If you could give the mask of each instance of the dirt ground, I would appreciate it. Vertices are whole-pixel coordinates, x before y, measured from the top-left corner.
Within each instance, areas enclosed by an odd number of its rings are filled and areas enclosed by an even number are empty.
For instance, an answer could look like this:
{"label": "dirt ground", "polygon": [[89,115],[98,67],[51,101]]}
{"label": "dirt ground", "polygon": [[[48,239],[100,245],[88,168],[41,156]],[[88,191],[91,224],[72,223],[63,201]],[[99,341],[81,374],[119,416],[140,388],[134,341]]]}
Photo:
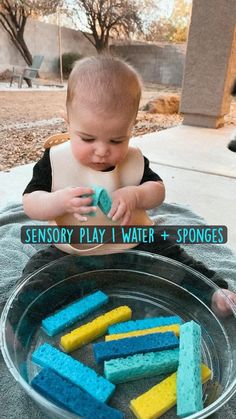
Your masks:
{"label": "dirt ground", "polygon": [[[41,156],[43,152],[43,143],[46,138],[55,133],[66,131],[66,126],[63,121],[62,117],[65,110],[65,102],[66,94],[65,90],[61,91],[44,91],[31,90],[27,91],[0,91],[0,145],[1,149],[0,160],[0,171],[6,171],[15,166],[37,161]],[[134,133],[135,136],[142,135],[149,132],[155,132],[180,124],[182,120],[181,116],[177,114],[172,115],[150,114],[140,110],[137,117]],[[150,85],[145,86],[142,98],[140,108],[149,100],[155,98],[161,92],[171,92],[175,93],[180,92],[180,89],[167,88],[167,86],[155,85]],[[234,101],[231,106],[231,113],[226,117],[227,123],[236,123],[236,102]]]}

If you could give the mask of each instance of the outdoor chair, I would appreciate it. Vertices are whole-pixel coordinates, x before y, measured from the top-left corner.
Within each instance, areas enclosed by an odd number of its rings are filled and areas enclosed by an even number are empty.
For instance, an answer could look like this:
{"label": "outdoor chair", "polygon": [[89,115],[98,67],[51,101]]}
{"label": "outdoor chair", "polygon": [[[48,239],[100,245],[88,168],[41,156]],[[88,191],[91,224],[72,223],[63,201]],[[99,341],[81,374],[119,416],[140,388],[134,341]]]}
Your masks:
{"label": "outdoor chair", "polygon": [[32,65],[29,67],[21,67],[17,66],[13,67],[13,70],[10,82],[10,88],[12,85],[12,83],[14,79],[18,79],[18,87],[21,89],[22,85],[24,79],[27,83],[29,87],[32,87],[32,81],[35,80],[38,75],[38,70],[39,70],[44,58],[44,56],[39,55],[35,55],[33,58]]}

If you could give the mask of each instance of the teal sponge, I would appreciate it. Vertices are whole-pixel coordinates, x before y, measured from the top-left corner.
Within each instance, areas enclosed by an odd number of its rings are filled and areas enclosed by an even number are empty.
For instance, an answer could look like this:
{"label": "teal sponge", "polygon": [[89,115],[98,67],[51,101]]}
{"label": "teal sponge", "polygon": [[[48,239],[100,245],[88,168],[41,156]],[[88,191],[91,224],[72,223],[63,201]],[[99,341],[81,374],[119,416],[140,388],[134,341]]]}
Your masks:
{"label": "teal sponge", "polygon": [[201,329],[199,325],[193,321],[180,325],[180,333],[179,364],[177,372],[177,416],[183,417],[191,415],[203,409],[201,373]]}
{"label": "teal sponge", "polygon": [[[83,195],[83,197],[87,197],[90,196],[92,197],[92,201],[91,206],[98,206],[104,214],[108,214],[112,206],[112,202],[111,198],[105,188],[96,185],[92,185],[92,190],[93,188],[94,192],[92,195]],[[92,212],[87,215],[91,216],[95,216],[97,212]]]}
{"label": "teal sponge", "polygon": [[110,210],[112,205],[112,201],[109,195],[105,189],[102,189],[100,193],[99,198],[98,205],[102,212],[107,215],[108,214]]}
{"label": "teal sponge", "polygon": [[32,360],[35,364],[52,369],[52,370],[81,388],[86,391],[98,400],[105,403],[111,396],[115,389],[115,386],[103,377],[99,375],[92,369],[75,359],[52,346],[47,343],[44,343],[35,350],[32,355]]}
{"label": "teal sponge", "polygon": [[107,379],[114,383],[121,383],[158,375],[171,373],[176,371],[178,366],[179,354],[179,349],[175,349],[171,350],[167,350],[159,352],[151,352],[144,354],[138,354],[124,358],[113,359],[105,362],[104,365],[104,372]]}

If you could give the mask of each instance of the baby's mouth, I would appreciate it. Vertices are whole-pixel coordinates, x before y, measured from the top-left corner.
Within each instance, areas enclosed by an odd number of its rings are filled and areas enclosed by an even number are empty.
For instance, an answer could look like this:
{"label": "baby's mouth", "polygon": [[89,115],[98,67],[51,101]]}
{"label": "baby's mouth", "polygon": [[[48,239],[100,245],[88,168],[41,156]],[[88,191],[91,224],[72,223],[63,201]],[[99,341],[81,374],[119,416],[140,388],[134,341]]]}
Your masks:
{"label": "baby's mouth", "polygon": [[110,163],[104,162],[94,162],[90,165],[92,165],[92,167],[98,169],[96,170],[104,171],[108,171],[113,170],[115,166]]}
{"label": "baby's mouth", "polygon": [[110,166],[110,164],[106,162],[92,162],[92,164],[91,162],[92,166],[105,168]]}

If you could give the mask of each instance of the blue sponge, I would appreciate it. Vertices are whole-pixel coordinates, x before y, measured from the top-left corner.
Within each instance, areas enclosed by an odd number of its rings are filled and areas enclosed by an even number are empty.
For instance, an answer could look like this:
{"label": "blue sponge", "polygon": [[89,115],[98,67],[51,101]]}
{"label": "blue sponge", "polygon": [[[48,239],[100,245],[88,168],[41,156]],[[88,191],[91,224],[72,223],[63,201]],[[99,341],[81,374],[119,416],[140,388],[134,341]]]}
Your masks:
{"label": "blue sponge", "polygon": [[110,210],[112,205],[112,201],[108,193],[105,188],[99,186],[93,185],[92,188],[94,190],[94,194],[92,196],[93,200],[91,205],[95,206],[99,206],[99,207],[103,213],[108,214],[108,213]]}
{"label": "blue sponge", "polygon": [[111,334],[115,334],[128,332],[137,330],[141,330],[155,327],[168,325],[173,324],[181,324],[182,322],[181,318],[178,316],[172,316],[170,317],[157,317],[138,320],[134,321],[130,321],[119,323],[113,325],[108,328],[108,333]]}
{"label": "blue sponge", "polygon": [[95,371],[83,364],[77,360],[46,343],[44,343],[35,350],[32,355],[32,361],[42,367],[46,367],[50,368],[60,375],[86,391],[98,400],[102,402],[106,402],[115,390],[115,386],[103,377],[98,375]]}
{"label": "blue sponge", "polygon": [[123,413],[100,402],[89,394],[54,372],[50,368],[45,368],[32,380],[31,384],[35,390],[39,392],[56,403],[60,406],[69,410],[78,415],[88,419],[123,419],[124,417]]}
{"label": "blue sponge", "polygon": [[150,377],[157,375],[166,374],[174,372],[177,370],[179,357],[179,349],[175,349],[158,352],[152,352],[144,354],[138,354],[124,358],[113,359],[108,361],[105,361],[104,366],[104,372],[107,379],[114,383],[121,383],[136,380],[143,378]]}
{"label": "blue sponge", "polygon": [[99,199],[98,205],[102,212],[106,214],[106,216],[109,212],[112,206],[112,201],[109,195],[105,189],[103,189],[100,194]]}
{"label": "blue sponge", "polygon": [[167,332],[165,333],[155,333],[143,336],[133,337],[110,341],[98,343],[93,345],[94,355],[97,363],[98,363],[112,359],[126,357],[130,355],[142,353],[159,351],[167,349],[171,349],[176,348],[179,344],[178,339],[173,332]]}
{"label": "blue sponge", "polygon": [[106,294],[101,291],[98,291],[77,301],[63,309],[59,311],[53,315],[48,317],[42,321],[42,327],[48,336],[53,336],[60,332],[77,321],[85,317],[100,307],[104,304],[108,302],[109,298]]}
{"label": "blue sponge", "polygon": [[201,329],[199,325],[193,321],[180,325],[180,341],[179,364],[177,372],[177,416],[183,417],[191,415],[203,409],[202,392],[201,367]]}

